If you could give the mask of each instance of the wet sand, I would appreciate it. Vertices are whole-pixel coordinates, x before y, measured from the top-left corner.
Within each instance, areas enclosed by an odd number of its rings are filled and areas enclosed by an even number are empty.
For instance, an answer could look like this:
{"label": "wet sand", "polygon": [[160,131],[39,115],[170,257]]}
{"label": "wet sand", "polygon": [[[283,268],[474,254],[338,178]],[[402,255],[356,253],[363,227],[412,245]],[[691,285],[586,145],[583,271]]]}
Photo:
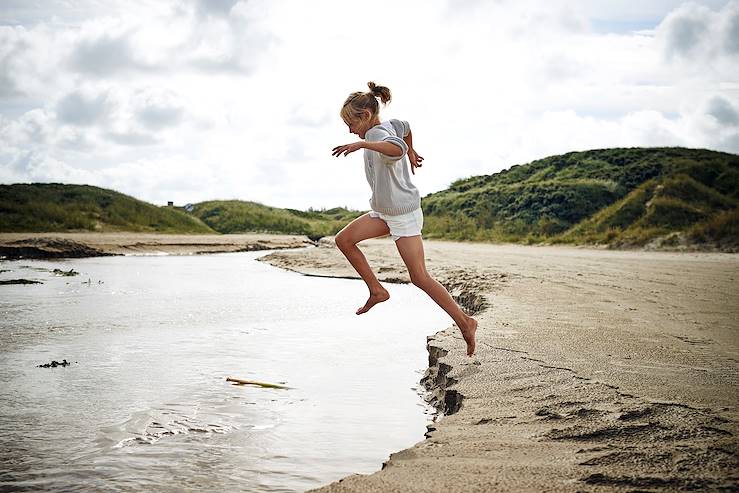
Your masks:
{"label": "wet sand", "polygon": [[[318,490],[327,492],[458,491],[669,491],[685,489],[721,491],[738,489],[739,376],[739,254],[620,251],[575,247],[502,245],[425,241],[428,271],[453,292],[467,309],[478,312],[477,353],[467,359],[460,333],[453,324],[428,339],[429,367],[424,381],[444,415],[429,428],[428,438],[410,448],[393,454],[377,474],[353,475]],[[356,278],[355,272],[328,238],[317,249],[275,252],[261,259],[279,267],[311,275]],[[407,274],[391,239],[368,240],[360,245],[381,281],[408,282]]]}
{"label": "wet sand", "polygon": [[158,254],[176,254],[180,255],[293,248],[308,246],[314,244],[304,236],[289,235],[255,234],[174,235],[170,234],[120,232],[122,233],[0,233],[0,251],[5,255],[13,256],[17,254],[39,258],[72,256],[83,257],[99,255]]}

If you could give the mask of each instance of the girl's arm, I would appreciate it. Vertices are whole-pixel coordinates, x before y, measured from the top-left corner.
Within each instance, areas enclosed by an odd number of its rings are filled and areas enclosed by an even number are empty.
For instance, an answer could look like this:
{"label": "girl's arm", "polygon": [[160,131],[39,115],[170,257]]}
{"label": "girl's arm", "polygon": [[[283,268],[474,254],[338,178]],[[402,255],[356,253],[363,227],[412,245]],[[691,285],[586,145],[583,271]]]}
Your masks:
{"label": "girl's arm", "polygon": [[409,130],[407,135],[403,137],[403,139],[406,143],[408,146],[409,150],[413,148],[412,141],[412,133],[410,129]]}
{"label": "girl's arm", "polygon": [[403,149],[397,145],[390,142],[382,141],[371,142],[365,141],[358,141],[353,143],[335,147],[332,151],[332,155],[337,157],[343,153],[345,156],[359,149],[364,148],[375,151],[390,157],[399,157],[403,155]]}
{"label": "girl's arm", "polygon": [[409,128],[408,134],[402,138],[408,146],[408,157],[410,162],[412,174],[415,174],[415,168],[422,166],[422,162],[424,158],[417,153],[413,147],[412,142],[412,133]]}
{"label": "girl's arm", "polygon": [[387,156],[396,157],[401,157],[404,153],[403,149],[399,146],[390,142],[385,141],[373,142],[365,141],[363,147],[367,149],[376,151]]}

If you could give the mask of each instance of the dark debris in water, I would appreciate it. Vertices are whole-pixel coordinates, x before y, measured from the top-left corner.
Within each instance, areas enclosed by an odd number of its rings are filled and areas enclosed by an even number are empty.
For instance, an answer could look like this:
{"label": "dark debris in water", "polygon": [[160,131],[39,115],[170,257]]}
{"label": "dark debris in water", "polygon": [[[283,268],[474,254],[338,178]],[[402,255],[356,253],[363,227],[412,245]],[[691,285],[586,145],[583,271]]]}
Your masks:
{"label": "dark debris in water", "polygon": [[70,271],[66,271],[56,268],[52,271],[55,275],[60,276],[74,276],[79,275],[79,272],[78,272],[73,269],[68,270]]}
{"label": "dark debris in water", "polygon": [[44,284],[42,283],[44,282],[40,281],[25,279],[11,279],[7,280],[0,280],[0,285],[6,285],[27,284]]}
{"label": "dark debris in water", "polygon": [[37,367],[44,368],[54,368],[58,366],[66,367],[72,364],[65,359],[62,360],[64,361],[60,362],[53,360],[49,363],[42,364],[37,366]]}

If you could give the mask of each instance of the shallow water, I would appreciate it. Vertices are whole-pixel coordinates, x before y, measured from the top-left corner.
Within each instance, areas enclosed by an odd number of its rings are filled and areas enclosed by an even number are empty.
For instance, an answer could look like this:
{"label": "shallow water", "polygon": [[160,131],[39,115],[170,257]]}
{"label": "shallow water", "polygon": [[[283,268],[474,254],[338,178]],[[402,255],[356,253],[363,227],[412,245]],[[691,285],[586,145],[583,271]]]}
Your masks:
{"label": "shallow water", "polygon": [[[452,323],[425,294],[411,286],[388,285],[392,300],[359,317],[353,314],[368,294],[362,281],[305,277],[254,261],[265,252],[186,256],[135,256],[43,261],[0,261],[0,279],[25,278],[42,280],[44,285],[0,285],[0,490],[191,491],[303,491],[354,473],[376,472],[389,454],[420,441],[432,413],[416,391],[427,362],[425,337]],[[270,389],[226,383],[227,376],[284,384],[291,389]],[[65,359],[74,363],[69,367],[37,368],[38,364]],[[81,272],[75,277],[58,277],[47,270],[57,268]]]}

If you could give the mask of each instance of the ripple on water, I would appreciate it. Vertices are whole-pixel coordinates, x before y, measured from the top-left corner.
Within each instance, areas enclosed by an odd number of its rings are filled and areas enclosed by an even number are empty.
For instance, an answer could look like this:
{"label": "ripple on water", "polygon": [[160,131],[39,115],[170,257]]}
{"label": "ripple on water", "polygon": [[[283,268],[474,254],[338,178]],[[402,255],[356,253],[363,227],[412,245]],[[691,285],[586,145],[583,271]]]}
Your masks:
{"label": "ripple on water", "polygon": [[100,436],[97,443],[103,448],[114,449],[143,444],[153,444],[169,437],[194,433],[202,435],[213,434],[225,434],[243,428],[252,426],[237,423],[234,414],[213,412],[201,413],[199,404],[170,404],[169,406],[158,409],[144,410],[134,413],[127,419],[120,423],[100,428]]}

